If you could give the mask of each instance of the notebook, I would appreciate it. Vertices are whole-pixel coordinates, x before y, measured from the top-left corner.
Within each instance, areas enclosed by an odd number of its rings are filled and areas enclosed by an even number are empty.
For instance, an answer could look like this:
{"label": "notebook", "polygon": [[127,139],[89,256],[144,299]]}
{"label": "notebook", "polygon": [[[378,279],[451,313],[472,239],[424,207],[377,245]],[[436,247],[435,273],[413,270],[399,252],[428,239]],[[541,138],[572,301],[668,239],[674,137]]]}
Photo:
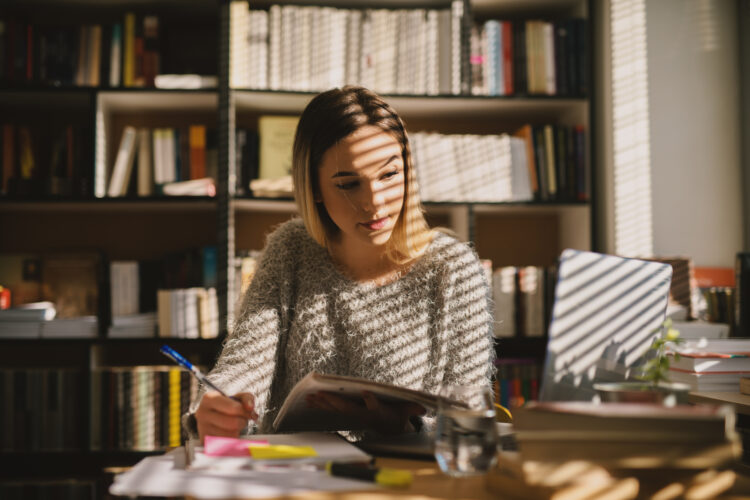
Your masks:
{"label": "notebook", "polygon": [[560,256],[545,362],[543,370],[539,397],[540,401],[596,400],[593,383],[627,380],[635,375],[653,339],[660,334],[653,331],[661,326],[665,318],[672,272],[669,264],[568,249]]}

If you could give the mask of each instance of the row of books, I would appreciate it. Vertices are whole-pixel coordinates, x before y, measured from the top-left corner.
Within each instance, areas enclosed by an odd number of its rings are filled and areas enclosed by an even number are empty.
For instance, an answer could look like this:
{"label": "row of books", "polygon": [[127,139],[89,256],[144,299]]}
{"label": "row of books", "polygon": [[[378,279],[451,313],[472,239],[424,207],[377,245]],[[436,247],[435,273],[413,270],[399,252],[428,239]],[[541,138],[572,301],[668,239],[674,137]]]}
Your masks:
{"label": "row of books", "polygon": [[153,337],[157,334],[162,337],[199,338],[215,338],[219,334],[217,287],[218,280],[217,249],[213,246],[204,246],[173,253],[158,261],[110,261],[109,289],[110,297],[111,325],[108,329],[108,337]]}
{"label": "row of books", "polygon": [[538,399],[541,368],[539,360],[531,358],[500,358],[495,361],[495,379],[493,383],[493,387],[496,402],[507,408],[516,408],[522,406],[526,403]]}
{"label": "row of books", "polygon": [[328,7],[284,5],[271,5],[267,11],[250,9],[247,0],[235,0],[231,6],[230,37],[232,50],[230,81],[232,87],[261,89],[307,91],[323,90],[348,83],[357,83],[382,93],[427,95],[468,93],[468,54],[462,50],[462,33],[465,14],[463,0],[454,0],[449,9],[340,9]]}
{"label": "row of books", "polygon": [[[157,299],[157,311],[125,314],[113,316],[106,335],[111,338],[147,338],[157,336],[175,338],[215,338],[219,335],[218,301],[215,288],[193,288],[158,290]],[[0,338],[22,338],[27,339],[50,338],[97,338],[99,334],[99,319],[95,316],[86,316],[71,318],[46,319],[17,314],[19,310],[14,308],[0,311]]]}
{"label": "row of books", "polygon": [[583,126],[525,125],[514,135],[475,135],[471,134],[451,135],[419,132],[410,134],[422,201],[497,202],[542,200],[549,201],[582,201],[588,199]]}
{"label": "row of books", "polygon": [[153,129],[142,127],[137,129],[131,125],[124,127],[113,165],[109,169],[103,160],[97,162],[95,180],[95,197],[119,197],[131,195],[146,197],[157,194],[172,195],[192,195],[213,196],[215,192],[215,181],[218,171],[217,147],[215,131],[199,123],[181,128],[162,127]]}
{"label": "row of books", "polygon": [[1,369],[0,374],[0,398],[4,403],[0,407],[0,451],[50,451],[79,450],[86,447],[80,410],[86,406],[86,398],[82,390],[83,374],[80,370],[68,369]]}
{"label": "row of books", "polygon": [[701,290],[706,303],[705,316],[706,321],[714,323],[728,323],[733,331],[736,327],[735,308],[737,300],[735,297],[736,292],[734,287],[710,287]]}
{"label": "row of books", "polygon": [[470,47],[462,46],[465,14],[461,0],[452,2],[450,9],[338,9],[329,7],[273,5],[267,11],[250,9],[244,0],[232,2],[230,32],[232,52],[231,85],[235,88],[279,89],[305,91],[322,90],[347,83],[358,83],[382,93],[427,95],[471,93],[485,95],[586,95],[588,88],[586,56],[586,21],[576,18],[554,23],[542,20],[473,22],[469,37]]}
{"label": "row of books", "polygon": [[553,22],[538,20],[512,21],[495,19],[473,23],[470,36],[472,95],[491,95],[538,94],[568,96],[586,96],[588,91],[586,22],[582,17]]}
{"label": "row of books", "polygon": [[64,25],[36,24],[12,17],[0,21],[0,81],[19,83],[38,83],[59,86],[103,86],[116,87],[153,86],[160,67],[159,30],[159,18],[154,15],[137,15],[129,11],[123,17],[122,21],[111,24]]}
{"label": "row of books", "polygon": [[498,135],[475,135],[471,134],[453,135],[419,132],[410,135],[421,200],[426,201],[456,201],[489,202],[528,201],[533,199],[524,140],[506,134]]}
{"label": "row of books", "polygon": [[[486,202],[530,201],[584,201],[588,199],[588,179],[586,166],[585,133],[583,126],[526,124],[511,135],[442,134],[427,132],[411,132],[410,137],[421,197],[423,201]],[[258,119],[258,130],[238,129],[236,155],[237,193],[259,195],[249,187],[254,178],[275,179],[290,175],[292,146],[298,117],[263,115]]]}
{"label": "row of books", "polygon": [[[158,290],[200,289],[214,299],[207,299],[211,316],[204,314],[198,324],[211,333],[204,332],[203,336],[215,336],[218,332],[216,289],[218,281],[217,250],[215,246],[203,246],[172,252],[159,259],[132,261],[108,261],[105,256],[95,253],[63,253],[47,255],[0,254],[0,284],[11,293],[12,308],[0,310],[0,338],[95,337],[109,328],[109,335],[115,337],[152,337],[156,334]],[[204,297],[204,293],[195,291],[190,296]]]}
{"label": "row of books", "polygon": [[492,294],[494,305],[494,334],[496,338],[511,337],[541,337],[546,335],[554,299],[554,292],[557,276],[556,267],[522,266],[503,266],[495,269],[492,274]]}
{"label": "row of books", "polygon": [[91,372],[90,445],[91,450],[126,450],[149,451],[179,446],[186,438],[181,422],[181,415],[187,411],[191,400],[196,395],[197,385],[195,378],[179,367],[167,366],[138,366],[134,367],[114,367],[97,369]]}
{"label": "row of books", "polygon": [[218,300],[215,288],[206,288],[193,287],[179,289],[159,290],[157,297],[157,311],[158,331],[160,337],[182,338],[216,338],[219,334]]}
{"label": "row of books", "polygon": [[84,167],[91,142],[86,128],[70,124],[32,127],[16,123],[3,123],[2,128],[2,137],[0,141],[0,169],[2,174],[0,178],[0,194],[13,197],[43,196],[56,197],[81,197],[90,196],[91,181],[89,172]]}

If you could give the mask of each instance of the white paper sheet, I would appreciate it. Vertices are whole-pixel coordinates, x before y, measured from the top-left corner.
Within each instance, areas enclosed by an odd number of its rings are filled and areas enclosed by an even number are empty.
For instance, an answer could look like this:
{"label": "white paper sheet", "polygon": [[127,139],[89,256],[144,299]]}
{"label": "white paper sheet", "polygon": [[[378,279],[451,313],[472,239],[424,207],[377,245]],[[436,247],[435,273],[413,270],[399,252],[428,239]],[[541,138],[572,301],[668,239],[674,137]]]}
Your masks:
{"label": "white paper sheet", "polygon": [[[309,491],[346,491],[379,488],[375,483],[332,477],[316,467],[315,460],[303,459],[292,461],[254,461],[250,458],[226,457],[206,457],[198,452],[190,468],[181,468],[184,449],[180,448],[164,455],[145,458],[128,471],[117,476],[109,490],[111,494],[127,496],[190,496],[203,499],[252,498],[269,498]],[[324,464],[328,460],[367,460],[369,456],[344,440],[334,435],[321,433],[304,433],[285,435],[255,435],[252,439],[266,439],[272,444],[308,445],[314,447],[318,453],[317,465]]]}

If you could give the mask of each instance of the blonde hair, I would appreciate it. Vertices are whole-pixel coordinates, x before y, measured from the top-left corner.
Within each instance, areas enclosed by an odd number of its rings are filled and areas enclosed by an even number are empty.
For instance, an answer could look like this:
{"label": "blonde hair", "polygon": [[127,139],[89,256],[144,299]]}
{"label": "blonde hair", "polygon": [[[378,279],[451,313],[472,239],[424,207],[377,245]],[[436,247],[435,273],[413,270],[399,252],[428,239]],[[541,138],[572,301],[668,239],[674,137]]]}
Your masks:
{"label": "blonde hair", "polygon": [[405,263],[421,255],[434,234],[425,220],[420,200],[409,142],[403,122],[396,112],[380,96],[363,87],[347,86],[329,90],[318,95],[309,103],[303,112],[297,127],[293,149],[292,168],[295,200],[307,231],[322,247],[329,248],[330,241],[340,231],[329,216],[322,202],[318,202],[318,170],[325,152],[340,141],[365,125],[376,126],[393,135],[401,146],[404,168],[405,188],[404,201],[400,214],[390,238],[386,245],[386,253],[393,262]]}

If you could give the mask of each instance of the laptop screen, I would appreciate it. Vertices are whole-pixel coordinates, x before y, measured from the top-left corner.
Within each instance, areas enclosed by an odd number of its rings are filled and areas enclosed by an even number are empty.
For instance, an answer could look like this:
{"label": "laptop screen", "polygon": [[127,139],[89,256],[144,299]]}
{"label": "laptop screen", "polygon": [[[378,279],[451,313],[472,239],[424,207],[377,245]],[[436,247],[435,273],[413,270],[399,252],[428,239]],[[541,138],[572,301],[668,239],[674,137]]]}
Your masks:
{"label": "laptop screen", "polygon": [[543,371],[539,399],[543,401],[578,400],[590,401],[595,398],[594,383],[626,380],[636,374],[634,368],[643,362],[642,357],[658,334],[653,331],[660,327],[665,318],[672,271],[671,265],[576,250],[565,250],[560,257],[545,363]]}

